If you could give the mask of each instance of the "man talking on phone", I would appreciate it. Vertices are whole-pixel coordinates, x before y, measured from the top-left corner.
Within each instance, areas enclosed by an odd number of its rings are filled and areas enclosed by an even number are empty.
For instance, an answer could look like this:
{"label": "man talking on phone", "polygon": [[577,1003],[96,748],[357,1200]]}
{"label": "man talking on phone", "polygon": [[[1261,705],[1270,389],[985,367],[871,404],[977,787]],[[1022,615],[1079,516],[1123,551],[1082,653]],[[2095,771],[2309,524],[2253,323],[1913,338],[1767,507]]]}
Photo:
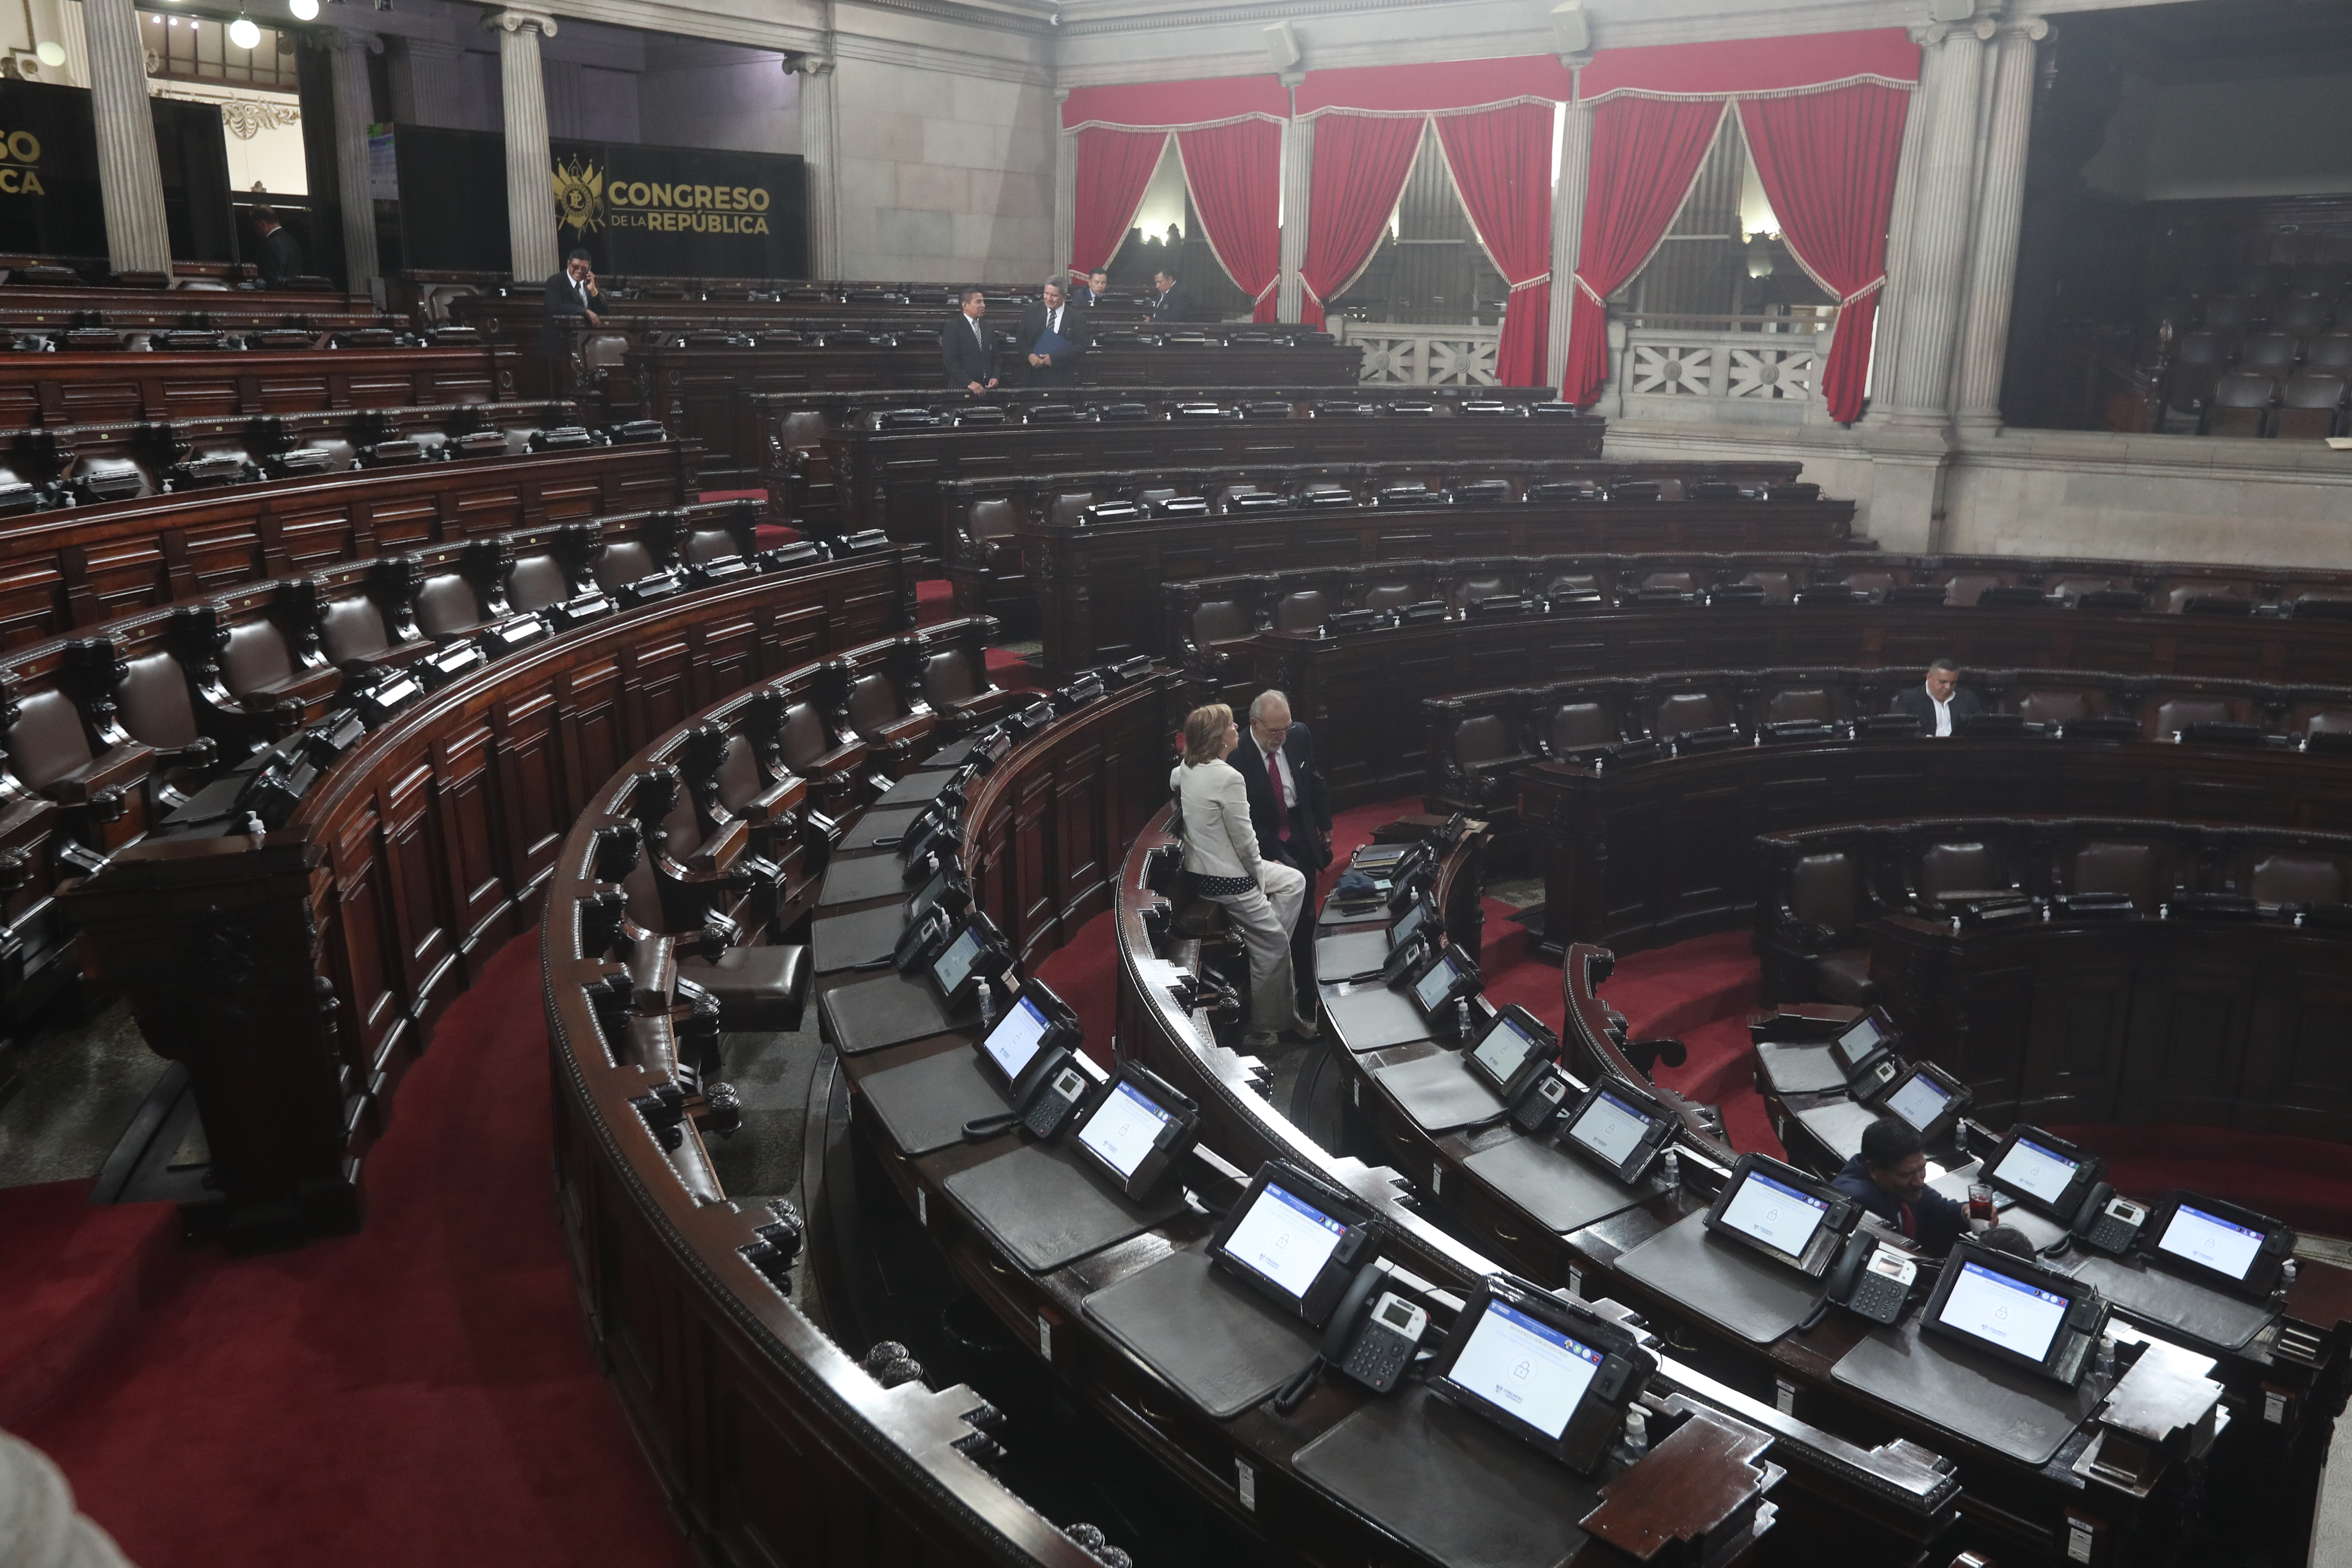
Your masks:
{"label": "man talking on phone", "polygon": [[570,386],[568,327],[583,320],[589,326],[602,325],[597,308],[604,302],[596,286],[591,256],[585,249],[572,250],[562,270],[550,277],[544,285],[541,353],[549,363],[551,391],[561,394]]}

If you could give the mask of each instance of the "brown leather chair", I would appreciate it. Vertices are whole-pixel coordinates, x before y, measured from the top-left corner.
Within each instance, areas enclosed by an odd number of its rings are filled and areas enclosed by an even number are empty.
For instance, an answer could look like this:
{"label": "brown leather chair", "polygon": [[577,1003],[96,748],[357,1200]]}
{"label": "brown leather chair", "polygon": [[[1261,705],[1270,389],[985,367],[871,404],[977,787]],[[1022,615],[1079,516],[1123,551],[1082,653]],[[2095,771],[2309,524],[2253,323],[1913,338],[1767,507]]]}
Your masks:
{"label": "brown leather chair", "polygon": [[1826,689],[1788,689],[1775,691],[1766,702],[1762,720],[1767,723],[1828,721],[1835,716],[1831,693]]}
{"label": "brown leather chair", "polygon": [[1194,607],[1192,616],[1192,635],[1194,647],[1205,653],[1219,643],[1248,637],[1255,633],[1255,617],[1250,608],[1239,600],[1227,598],[1204,601]]}
{"label": "brown leather chair", "polygon": [[1987,589],[2002,585],[2000,577],[1990,574],[1960,574],[1948,578],[1945,584],[1947,605],[1958,607],[1974,607]]}
{"label": "brown leather chair", "polygon": [[942,722],[962,729],[990,722],[1007,704],[1007,694],[989,682],[980,648],[948,647],[925,654],[920,668],[920,683],[924,702]]}
{"label": "brown leather chair", "polygon": [[320,645],[327,660],[341,668],[355,664],[405,664],[433,649],[431,640],[396,636],[379,602],[364,592],[326,600],[321,607]]}
{"label": "brown leather chair", "polygon": [[2166,613],[2184,614],[2217,601],[2251,601],[2252,595],[2247,584],[2221,580],[2198,580],[2175,584],[2164,593],[2161,603]]}
{"label": "brown leather chair", "polygon": [[[1780,930],[1789,945],[1782,951],[1766,952],[1777,980],[1783,976],[1814,998],[1845,1005],[1868,1005],[1877,995],[1869,975],[1869,949],[1853,941],[1860,916],[1859,866],[1844,850],[1802,855],[1789,870]],[[1779,942],[1760,942],[1769,950]]]}
{"label": "brown leather chair", "polygon": [[1696,574],[1689,571],[1666,570],[1652,572],[1643,577],[1637,586],[1641,591],[1692,594],[1699,589],[1699,582]]}
{"label": "brown leather chair", "polygon": [[1547,597],[1557,598],[1598,592],[1601,586],[1600,577],[1592,574],[1563,574],[1553,576],[1546,582],[1542,592]]}
{"label": "brown leather chair", "polygon": [[775,732],[776,754],[782,767],[812,782],[812,790],[830,797],[847,788],[848,775],[862,767],[869,748],[855,735],[836,735],[823,710],[810,699],[788,701],[778,717]]}
{"label": "brown leather chair", "polygon": [[912,763],[915,749],[936,727],[936,717],[927,709],[912,709],[903,698],[898,681],[885,671],[873,670],[853,676],[848,687],[847,711],[851,729],[873,749],[877,758],[895,776]]}
{"label": "brown leather chair", "polygon": [[1878,570],[1859,570],[1845,574],[1841,580],[1844,585],[1857,593],[1874,597],[1882,595],[1889,589],[1897,585],[1898,580],[1893,573]]}
{"label": "brown leather chair", "polygon": [[1300,589],[1285,594],[1276,604],[1273,619],[1274,630],[1287,633],[1310,633],[1320,627],[1331,612],[1330,600],[1321,589]]}
{"label": "brown leather chair", "polygon": [[1912,889],[1920,899],[1931,902],[1957,896],[2004,891],[2014,888],[2014,880],[2000,870],[1993,847],[1979,841],[1933,843],[1919,854]]}
{"label": "brown leather chair", "polygon": [[[137,743],[97,747],[79,709],[64,691],[50,688],[23,693],[14,703],[16,718],[0,735],[0,752],[5,752],[5,769],[0,769],[0,800],[12,794],[6,775],[47,799],[75,809],[70,819],[80,835],[107,850],[118,847],[144,831],[146,817],[142,785],[154,755]],[[4,693],[0,694],[0,715],[10,708]]]}
{"label": "brown leather chair", "polygon": [[1769,605],[1786,605],[1793,602],[1797,587],[1794,574],[1782,570],[1760,570],[1747,574],[1739,581],[1741,585],[1760,587],[1763,591],[1765,603]]}
{"label": "brown leather chair", "polygon": [[2145,915],[2153,912],[2160,900],[2155,848],[2146,844],[2096,840],[2080,846],[2074,853],[2069,878],[2069,891],[2079,893],[2122,893],[2130,899],[2138,913]]}
{"label": "brown leather chair", "polygon": [[1049,512],[1050,520],[1055,526],[1071,526],[1081,521],[1086,509],[1102,499],[1093,489],[1084,490],[1064,491],[1055,496]]}
{"label": "brown leather chair", "polygon": [[2323,708],[2313,712],[2305,720],[2300,731],[2305,734],[2331,734],[2352,733],[2352,709]]}
{"label": "brown leather chair", "polygon": [[1456,578],[1449,595],[1450,603],[1456,611],[1464,611],[1480,600],[1513,592],[1513,584],[1501,573],[1489,570],[1475,570]]}
{"label": "brown leather chair", "polygon": [[1724,725],[1729,721],[1729,715],[1724,704],[1712,695],[1705,693],[1676,693],[1665,697],[1658,702],[1653,723],[1653,732],[1661,740]]}
{"label": "brown leather chair", "polygon": [[539,611],[567,603],[578,592],[563,562],[551,550],[537,549],[519,555],[506,574],[506,595],[513,609],[520,613]]}
{"label": "brown leather chair", "polygon": [[1362,608],[1390,611],[1428,597],[1414,584],[1394,580],[1370,584],[1365,591]]}
{"label": "brown leather chair", "polygon": [[2208,329],[2185,334],[2179,341],[2168,374],[2166,412],[2177,421],[2196,422],[2212,395],[2225,366],[2234,358],[2239,333]]}
{"label": "brown leather chair", "polygon": [[2015,711],[2029,723],[2048,724],[2064,724],[2092,716],[2091,702],[2083,691],[2063,690],[2031,690],[2016,694],[2013,700]]}
{"label": "brown leather chair", "polygon": [[2287,382],[2278,408],[2273,414],[2272,435],[2280,439],[2322,439],[2340,433],[2347,392],[2347,375],[2342,371],[2308,371],[2295,375]]}
{"label": "brown leather chair", "polygon": [[281,723],[290,725],[318,718],[341,684],[341,674],[317,652],[303,653],[269,616],[259,615],[231,624],[220,660],[221,684],[243,710],[253,713],[276,712]]}
{"label": "brown leather chair", "polygon": [[2319,290],[2295,294],[2284,299],[2273,313],[2271,324],[2274,331],[2305,341],[2324,332],[2331,321],[2334,312],[2334,300],[2324,296],[2333,290]]}
{"label": "brown leather chair", "polygon": [[2218,331],[2244,331],[2258,324],[2262,317],[2263,307],[2257,296],[2247,294],[2223,294],[2209,299],[2204,305],[2202,324],[2206,329]]}
{"label": "brown leather chair", "polygon": [[2194,724],[2230,722],[2235,717],[2229,700],[2219,699],[2189,698],[2171,698],[2159,702],[2153,710],[2148,734],[2151,739],[2167,740]]}
{"label": "brown leather chair", "polygon": [[2343,903],[2346,882],[2343,869],[2336,862],[2315,857],[2274,853],[2255,863],[2251,879],[2251,893],[2257,902],[2266,904],[2299,903],[2319,905]]}
{"label": "brown leather chair", "polygon": [[2207,407],[2201,433],[2211,437],[2258,437],[2265,435],[2269,412],[2279,395],[2278,380],[2269,372],[2231,372],[2221,376]]}
{"label": "brown leather chair", "polygon": [[1556,705],[1544,719],[1541,737],[1547,755],[1556,758],[1614,744],[1621,739],[1616,725],[1604,704],[1592,701],[1578,701]]}
{"label": "brown leather chair", "polygon": [[2306,374],[2323,372],[2352,372],[2352,331],[2339,331],[2320,335],[2310,340],[2305,345],[2305,370]]}
{"label": "brown leather chair", "polygon": [[494,615],[470,575],[461,570],[453,569],[427,574],[421,582],[415,606],[416,626],[425,636],[440,640],[453,640],[475,635],[488,626]]}
{"label": "brown leather chair", "polygon": [[2300,357],[2301,344],[2298,335],[2275,331],[2250,335],[2242,345],[2236,368],[2239,372],[2283,377],[2294,369]]}

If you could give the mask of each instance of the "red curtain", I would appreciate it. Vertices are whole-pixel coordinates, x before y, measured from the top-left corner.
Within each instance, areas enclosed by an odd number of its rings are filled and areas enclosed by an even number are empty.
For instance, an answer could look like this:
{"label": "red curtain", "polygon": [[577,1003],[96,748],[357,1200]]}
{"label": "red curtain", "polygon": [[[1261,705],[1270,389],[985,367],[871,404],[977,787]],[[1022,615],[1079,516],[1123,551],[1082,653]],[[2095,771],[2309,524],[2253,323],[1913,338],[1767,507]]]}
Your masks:
{"label": "red curtain", "polygon": [[1178,145],[1192,202],[1213,253],[1229,276],[1255,303],[1253,321],[1276,321],[1280,246],[1281,125],[1255,119],[1220,126],[1177,132]]}
{"label": "red curtain", "polygon": [[1165,148],[1168,132],[1130,132],[1089,126],[1077,132],[1073,255],[1067,259],[1074,270],[1082,273],[1107,268],[1126,237]]}
{"label": "red curtain", "polygon": [[1488,256],[1511,289],[1497,356],[1496,379],[1506,385],[1534,385],[1543,383],[1548,341],[1553,109],[1549,103],[1522,103],[1483,112],[1435,116],[1440,142],[1471,223]]}
{"label": "red curtain", "polygon": [[1364,268],[1398,202],[1426,123],[1422,116],[1369,116],[1332,112],[1316,118],[1306,253],[1301,265],[1301,321],[1319,327],[1326,320],[1324,300],[1344,289]]}
{"label": "red curtain", "polygon": [[1581,406],[1589,404],[1607,378],[1606,296],[1633,276],[1654,251],[1685,199],[1726,110],[1722,100],[1660,100],[1626,96],[1594,106],[1590,161],[1562,397]]}
{"label": "red curtain", "polygon": [[1783,239],[1811,277],[1842,303],[1822,386],[1832,418],[1849,426],[1860,417],[1880,290],[1885,283],[1885,261],[1896,166],[1911,91],[1882,85],[1858,84],[1826,92],[1741,100],[1743,126],[1765,193],[1782,226]]}

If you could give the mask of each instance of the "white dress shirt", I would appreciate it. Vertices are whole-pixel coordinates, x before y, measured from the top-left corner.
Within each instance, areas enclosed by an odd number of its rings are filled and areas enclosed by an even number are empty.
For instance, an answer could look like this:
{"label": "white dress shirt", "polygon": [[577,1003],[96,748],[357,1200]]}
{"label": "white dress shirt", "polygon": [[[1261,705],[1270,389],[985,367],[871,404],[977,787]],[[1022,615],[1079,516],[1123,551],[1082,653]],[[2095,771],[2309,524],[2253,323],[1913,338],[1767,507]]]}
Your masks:
{"label": "white dress shirt", "polygon": [[1927,688],[1923,681],[1923,687],[1934,707],[1936,715],[1933,733],[1936,738],[1948,738],[1953,732],[1953,727],[1949,700],[1937,698],[1931,688]]}

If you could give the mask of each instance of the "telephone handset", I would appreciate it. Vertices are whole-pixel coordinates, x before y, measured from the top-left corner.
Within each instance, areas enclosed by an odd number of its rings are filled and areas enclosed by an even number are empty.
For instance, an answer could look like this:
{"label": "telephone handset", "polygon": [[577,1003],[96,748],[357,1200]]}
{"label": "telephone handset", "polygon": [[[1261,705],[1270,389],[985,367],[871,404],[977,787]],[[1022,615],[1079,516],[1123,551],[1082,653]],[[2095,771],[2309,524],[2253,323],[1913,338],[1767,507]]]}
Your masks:
{"label": "telephone handset", "polygon": [[1277,1414],[1288,1415],[1312,1390],[1323,1367],[1329,1366],[1379,1394],[1393,1391],[1412,1358],[1429,1321],[1426,1310],[1392,1290],[1382,1290],[1391,1277],[1385,1267],[1376,1261],[1357,1269],[1326,1327],[1318,1356],[1276,1393],[1273,1404]]}
{"label": "telephone handset", "polygon": [[2094,1186],[2070,1226],[2070,1234],[2095,1250],[2120,1256],[2133,1245],[2150,1212],[2148,1206],[2117,1194],[2111,1184],[2102,1181]]}
{"label": "telephone handset", "polygon": [[1808,1328],[1818,1320],[1822,1307],[1837,1304],[1873,1322],[1891,1327],[1899,1320],[1919,1272],[1915,1258],[1898,1250],[1880,1245],[1877,1237],[1865,1229],[1852,1235],[1826,1277],[1822,1305],[1801,1325]]}
{"label": "telephone handset", "polygon": [[943,908],[935,907],[919,920],[911,922],[901,931],[894,949],[892,961],[900,973],[911,975],[927,967],[936,959],[958,928],[956,922]]}

